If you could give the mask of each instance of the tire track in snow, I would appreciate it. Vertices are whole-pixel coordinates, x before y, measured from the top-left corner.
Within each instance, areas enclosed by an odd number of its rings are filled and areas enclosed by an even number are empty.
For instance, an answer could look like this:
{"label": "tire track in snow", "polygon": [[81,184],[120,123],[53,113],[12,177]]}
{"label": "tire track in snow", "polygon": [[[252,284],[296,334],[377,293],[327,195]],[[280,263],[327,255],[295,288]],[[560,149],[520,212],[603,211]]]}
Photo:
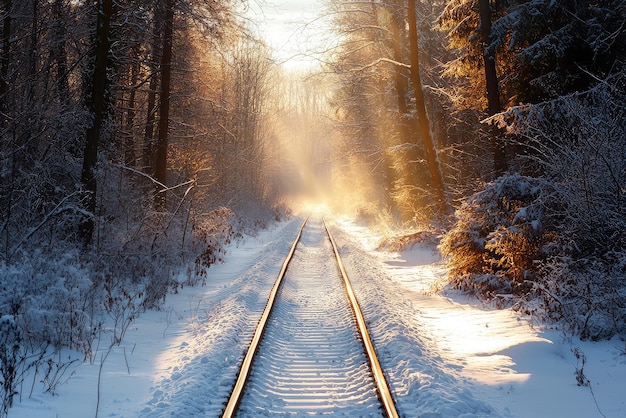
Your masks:
{"label": "tire track in snow", "polygon": [[238,416],[259,416],[327,414],[350,416],[383,416],[372,376],[367,361],[334,259],[332,249],[320,221],[310,220],[303,233],[299,246],[286,274],[242,399],[238,409]]}

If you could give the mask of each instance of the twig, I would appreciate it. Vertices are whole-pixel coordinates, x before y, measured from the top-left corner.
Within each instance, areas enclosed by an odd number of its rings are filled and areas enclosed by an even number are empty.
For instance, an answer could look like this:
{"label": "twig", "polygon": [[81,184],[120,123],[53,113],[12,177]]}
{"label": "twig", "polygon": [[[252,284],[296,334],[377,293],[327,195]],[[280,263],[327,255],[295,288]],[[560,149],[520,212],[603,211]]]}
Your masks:
{"label": "twig", "polygon": [[125,363],[126,363],[127,371],[130,376],[131,372],[130,374],[129,364],[127,358],[125,346],[123,348]]}
{"label": "twig", "polygon": [[[118,164],[111,164],[112,166],[132,172],[148,179],[157,186],[161,189],[157,193],[163,193],[169,191],[174,190],[181,187],[189,185],[195,182],[195,178],[186,182],[181,183],[171,187],[169,187],[157,180],[153,177],[139,170],[124,165]],[[200,171],[205,171],[203,170],[197,170]]]}
{"label": "twig", "polygon": [[100,396],[101,390],[100,392],[101,384],[101,377],[104,364],[114,345],[113,343],[112,343],[105,354],[101,356],[101,362],[99,368],[97,384],[97,400],[95,412],[95,418],[99,417],[98,416],[100,400]]}
{"label": "twig", "polygon": [[353,69],[352,71],[362,71],[369,68],[376,66],[382,63],[389,63],[395,66],[406,68],[410,69],[412,67],[410,65],[387,58],[382,57],[384,58],[379,58],[376,60],[357,69]]}
{"label": "twig", "polygon": [[601,410],[595,395],[593,391],[591,383],[588,386],[593,399],[597,409],[600,415],[604,418],[606,418],[606,416]]}

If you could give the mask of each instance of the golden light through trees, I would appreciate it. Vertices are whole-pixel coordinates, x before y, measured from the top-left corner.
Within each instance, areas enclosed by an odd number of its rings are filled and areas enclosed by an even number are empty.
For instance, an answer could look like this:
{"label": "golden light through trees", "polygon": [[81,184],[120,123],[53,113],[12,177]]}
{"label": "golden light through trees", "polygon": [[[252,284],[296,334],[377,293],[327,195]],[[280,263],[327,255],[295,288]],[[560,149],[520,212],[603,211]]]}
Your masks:
{"label": "golden light through trees", "polygon": [[282,0],[277,2],[270,1],[250,2],[245,15],[250,22],[250,30],[270,47],[274,61],[287,71],[304,71],[320,66],[321,52],[324,47],[324,42],[331,35],[325,25],[325,20],[318,15],[323,3],[318,0]]}
{"label": "golden light through trees", "polygon": [[[372,213],[381,209],[399,214],[404,220],[418,217],[424,220],[446,206],[443,181],[436,151],[441,134],[441,124],[435,113],[432,127],[424,107],[437,108],[430,93],[423,99],[420,71],[427,83],[432,81],[432,59],[429,55],[434,48],[421,9],[419,24],[407,14],[419,13],[400,1],[386,4],[343,1],[312,3],[295,0],[261,10],[252,4],[249,14],[255,15],[253,29],[268,43],[277,62],[287,71],[300,71],[303,87],[313,78],[325,79],[323,90],[301,87],[296,95],[319,95],[318,99],[300,96],[300,104],[321,99],[328,108],[324,116],[312,116],[307,125],[302,123],[287,136],[292,138],[288,154],[297,155],[299,170],[308,179],[313,174],[323,186],[325,196],[341,196],[342,205],[354,208],[364,204]],[[409,34],[407,30],[411,24],[422,45],[425,64],[420,70],[419,61],[412,62],[408,46]],[[305,131],[316,132],[314,125],[324,121],[333,134],[315,138]],[[309,166],[325,166],[325,173],[302,164],[303,159]],[[311,158],[311,150],[327,150]],[[395,82],[395,97],[388,92]],[[415,79],[421,84],[416,90]],[[321,142],[326,144],[322,147],[315,146]],[[420,38],[427,33],[426,41]],[[291,98],[285,103],[295,103]]]}
{"label": "golden light through trees", "polygon": [[[19,325],[30,347],[46,347],[32,357],[15,344],[14,357],[44,359],[49,347],[68,347],[92,355],[91,347],[102,331],[87,313],[99,310],[106,315],[136,305],[137,312],[157,306],[171,290],[207,279],[207,267],[223,258],[225,248],[240,236],[289,217],[291,208],[341,210],[372,225],[388,223],[405,233],[411,229],[431,232],[448,259],[451,285],[534,312],[540,305],[583,338],[599,339],[626,334],[624,272],[626,261],[626,47],[625,0],[561,2],[552,0],[248,0],[0,0],[0,265],[20,279],[8,280],[0,315]],[[32,332],[34,324],[58,322],[58,340]],[[57,286],[63,300],[49,310],[43,303]],[[19,381],[14,379],[5,393],[9,405]],[[172,277],[184,265],[189,277]],[[67,281],[56,277],[71,267]],[[496,122],[502,130],[489,129],[487,122]]]}

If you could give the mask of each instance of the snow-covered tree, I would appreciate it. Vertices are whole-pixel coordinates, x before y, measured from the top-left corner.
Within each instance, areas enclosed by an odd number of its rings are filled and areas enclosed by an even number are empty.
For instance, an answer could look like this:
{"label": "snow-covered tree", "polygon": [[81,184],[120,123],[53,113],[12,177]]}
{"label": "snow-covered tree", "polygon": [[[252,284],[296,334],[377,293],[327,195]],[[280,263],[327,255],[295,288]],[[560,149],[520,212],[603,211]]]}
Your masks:
{"label": "snow-covered tree", "polygon": [[[164,56],[165,0],[126,1],[9,0],[0,2],[0,296],[0,344],[8,349],[0,353],[0,417],[6,412],[27,367],[57,367],[52,357],[58,348],[69,347],[92,357],[92,343],[99,330],[100,316],[109,313],[116,319],[113,341],[118,341],[128,323],[138,311],[157,305],[178,282],[172,280],[171,265],[189,264],[189,283],[204,279],[204,269],[221,258],[224,243],[237,237],[233,210],[221,207],[224,188],[214,187],[218,178],[213,162],[222,157],[219,142],[232,131],[228,123],[237,115],[250,118],[257,117],[258,108],[240,108],[225,95],[236,75],[223,54],[242,33],[245,26],[233,16],[234,2],[170,0],[168,4],[172,19],[171,61]],[[159,213],[154,210],[156,138],[167,136],[165,175],[160,171],[159,191],[167,187],[168,200]],[[237,158],[251,162],[258,158],[257,150],[242,149]],[[249,63],[248,73],[266,71],[261,59]],[[160,87],[169,64],[171,93]]]}
{"label": "snow-covered tree", "polygon": [[511,104],[543,101],[577,91],[584,91],[597,84],[601,79],[624,70],[624,48],[626,44],[626,34],[624,30],[624,11],[626,4],[623,0],[611,0],[597,3],[592,1],[556,2],[545,0],[505,2],[505,13],[494,22],[492,31],[493,47],[515,55],[515,62],[510,71],[514,76],[506,77]]}

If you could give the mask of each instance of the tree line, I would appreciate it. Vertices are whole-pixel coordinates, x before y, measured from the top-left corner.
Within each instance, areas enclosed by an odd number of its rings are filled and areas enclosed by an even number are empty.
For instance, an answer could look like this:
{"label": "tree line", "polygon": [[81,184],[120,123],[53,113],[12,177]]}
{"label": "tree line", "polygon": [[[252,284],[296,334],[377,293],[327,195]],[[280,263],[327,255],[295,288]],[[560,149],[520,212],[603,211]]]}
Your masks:
{"label": "tree line", "polygon": [[254,164],[261,164],[262,130],[264,87],[271,67],[263,62],[268,56],[267,49],[249,34],[237,13],[239,5],[226,1],[67,1],[5,1],[0,6],[2,29],[2,58],[0,62],[0,156],[3,168],[0,177],[3,256],[8,260],[25,236],[30,240],[74,235],[90,246],[104,226],[103,213],[108,210],[105,173],[110,170],[121,171],[125,187],[141,190],[142,210],[164,213],[179,204],[177,192],[192,184],[198,193],[200,183],[214,204],[226,202],[244,192],[262,204],[265,194],[259,176],[252,175]]}
{"label": "tree line", "polygon": [[[270,163],[267,151],[274,135],[267,122],[272,113],[268,91],[278,71],[271,61],[267,46],[250,34],[240,2],[205,0],[1,0],[0,5],[0,273],[0,373],[2,405],[0,416],[6,413],[28,370],[45,373],[44,367],[64,368],[53,360],[55,350],[69,346],[94,361],[94,342],[102,339],[102,315],[115,316],[116,342],[137,312],[158,304],[169,291],[182,285],[206,280],[206,267],[222,258],[224,245],[259,226],[245,218],[268,219],[278,199],[277,185],[267,179]],[[185,277],[175,275],[181,265],[189,267]]]}
{"label": "tree line", "polygon": [[625,330],[623,311],[626,307],[623,266],[626,255],[625,217],[626,151],[625,83],[626,79],[626,4],[623,0],[558,2],[546,0],[440,0],[416,2],[412,0],[346,1],[330,1],[327,15],[332,17],[338,43],[327,60],[327,68],[337,76],[337,87],[332,100],[343,149],[351,153],[351,162],[338,170],[338,178],[351,178],[370,172],[375,181],[368,185],[369,198],[362,211],[427,227],[443,233],[441,248],[450,266],[450,285],[474,292],[508,306],[512,305],[535,312],[530,306],[544,306],[543,315],[565,318],[573,331],[589,338],[603,338]]}

